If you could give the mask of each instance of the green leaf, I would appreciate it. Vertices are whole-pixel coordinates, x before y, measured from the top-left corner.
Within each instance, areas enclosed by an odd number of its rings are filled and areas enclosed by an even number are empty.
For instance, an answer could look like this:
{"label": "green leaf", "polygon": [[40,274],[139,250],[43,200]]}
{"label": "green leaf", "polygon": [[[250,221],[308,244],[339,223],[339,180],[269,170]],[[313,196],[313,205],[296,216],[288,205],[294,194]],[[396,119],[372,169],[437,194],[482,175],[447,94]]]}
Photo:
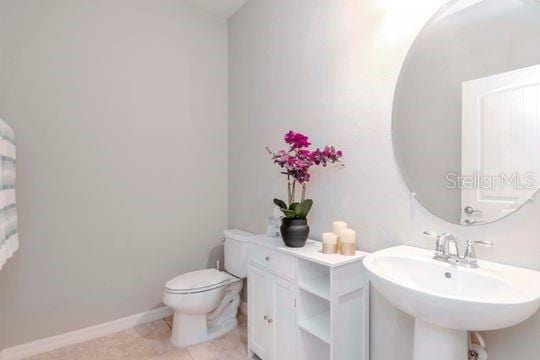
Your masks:
{"label": "green leaf", "polygon": [[301,204],[297,202],[295,202],[291,204],[288,209],[294,211],[295,211],[295,209]]}
{"label": "green leaf", "polygon": [[288,208],[286,203],[283,201],[279,199],[275,199],[274,198],[273,203],[282,209],[286,209]]}
{"label": "green leaf", "polygon": [[281,210],[284,214],[286,218],[290,219],[294,219],[295,218],[295,214],[293,210],[285,209],[281,209]]}
{"label": "green leaf", "polygon": [[290,207],[291,208],[289,209],[294,211],[295,218],[301,218],[302,210],[302,205],[300,203],[296,203],[296,207],[295,205],[294,208]]}
{"label": "green leaf", "polygon": [[313,200],[309,199],[305,199],[295,210],[295,214],[296,218],[303,219],[307,218],[307,216],[313,204]]}

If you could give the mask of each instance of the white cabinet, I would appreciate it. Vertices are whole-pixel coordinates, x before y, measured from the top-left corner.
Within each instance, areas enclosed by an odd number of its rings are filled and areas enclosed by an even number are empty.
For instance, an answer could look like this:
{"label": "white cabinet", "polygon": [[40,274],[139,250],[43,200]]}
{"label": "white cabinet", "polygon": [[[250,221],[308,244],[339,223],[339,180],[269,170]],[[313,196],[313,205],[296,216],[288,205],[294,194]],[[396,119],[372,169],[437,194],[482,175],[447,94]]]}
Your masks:
{"label": "white cabinet", "polygon": [[281,239],[268,238],[262,235],[250,238],[249,251],[248,290],[248,344],[250,356],[255,354],[264,360],[353,360],[369,360],[369,283],[361,260],[367,254],[358,251],[355,257],[322,254],[320,242],[309,241],[303,249],[293,249],[285,247]]}
{"label": "white cabinet", "polygon": [[250,349],[262,358],[269,358],[271,338],[270,324],[268,322],[270,306],[267,295],[267,291],[269,279],[269,275],[264,271],[255,266],[249,265],[248,274],[248,299],[249,303],[248,308],[248,322],[249,344]]}
{"label": "white cabinet", "polygon": [[295,328],[296,324],[295,299],[295,284],[275,276],[271,276],[268,289],[269,293],[270,310],[271,340],[271,353],[268,358],[276,360],[281,359],[288,359],[292,358],[295,351],[295,339],[296,335]]}
{"label": "white cabinet", "polygon": [[263,359],[289,359],[295,350],[295,340],[296,336],[295,329],[296,324],[295,315],[295,284],[258,267],[250,264],[248,272],[248,293],[249,303],[248,318],[249,348]]}

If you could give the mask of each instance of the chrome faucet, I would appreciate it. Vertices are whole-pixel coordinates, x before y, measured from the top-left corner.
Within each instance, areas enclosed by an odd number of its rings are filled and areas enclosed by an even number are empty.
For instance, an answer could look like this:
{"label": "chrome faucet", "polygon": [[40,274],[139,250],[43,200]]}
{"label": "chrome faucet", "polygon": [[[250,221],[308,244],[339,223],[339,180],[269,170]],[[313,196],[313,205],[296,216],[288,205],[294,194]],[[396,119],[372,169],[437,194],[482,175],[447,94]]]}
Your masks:
{"label": "chrome faucet", "polygon": [[429,232],[423,232],[424,235],[430,238],[436,239],[435,252],[433,258],[436,260],[471,268],[477,268],[479,267],[475,251],[475,245],[493,246],[493,243],[489,241],[467,241],[466,249],[463,258],[460,254],[456,236],[449,233],[444,233],[439,235]]}
{"label": "chrome faucet", "polygon": [[[456,236],[452,234],[448,233],[444,233],[440,235],[440,239],[443,245],[443,256],[447,258],[455,258],[459,259],[460,258],[459,247],[458,245]],[[450,246],[453,245],[453,252]]]}

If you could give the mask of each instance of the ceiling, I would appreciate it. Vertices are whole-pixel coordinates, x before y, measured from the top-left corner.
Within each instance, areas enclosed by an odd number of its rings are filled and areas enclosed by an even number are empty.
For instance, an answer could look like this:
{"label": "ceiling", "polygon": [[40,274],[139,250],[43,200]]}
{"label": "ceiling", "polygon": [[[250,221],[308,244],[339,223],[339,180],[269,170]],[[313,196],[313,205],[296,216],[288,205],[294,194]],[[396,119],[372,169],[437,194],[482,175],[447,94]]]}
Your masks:
{"label": "ceiling", "polygon": [[226,19],[230,18],[233,14],[247,2],[247,0],[184,0],[194,5],[212,13],[218,16]]}

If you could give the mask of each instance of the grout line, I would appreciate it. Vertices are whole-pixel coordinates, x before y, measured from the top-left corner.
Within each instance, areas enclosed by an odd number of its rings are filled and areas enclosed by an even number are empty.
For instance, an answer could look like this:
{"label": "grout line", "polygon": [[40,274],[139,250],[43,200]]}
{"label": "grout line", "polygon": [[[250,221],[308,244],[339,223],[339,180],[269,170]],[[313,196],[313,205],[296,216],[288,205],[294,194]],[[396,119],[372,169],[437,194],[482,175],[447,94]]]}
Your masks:
{"label": "grout line", "polygon": [[[184,349],[186,353],[189,357],[191,360],[195,360],[191,353],[189,352],[189,348],[187,347],[185,348]],[[167,318],[163,318],[163,320],[166,324],[169,329],[172,330],[172,327],[167,320]]]}
{"label": "grout line", "polygon": [[192,355],[189,349],[189,347],[186,347],[186,352],[192,360],[195,360],[194,356]]}
{"label": "grout line", "polygon": [[167,318],[163,318],[163,320],[166,324],[169,329],[172,330],[172,327],[166,319]]}

